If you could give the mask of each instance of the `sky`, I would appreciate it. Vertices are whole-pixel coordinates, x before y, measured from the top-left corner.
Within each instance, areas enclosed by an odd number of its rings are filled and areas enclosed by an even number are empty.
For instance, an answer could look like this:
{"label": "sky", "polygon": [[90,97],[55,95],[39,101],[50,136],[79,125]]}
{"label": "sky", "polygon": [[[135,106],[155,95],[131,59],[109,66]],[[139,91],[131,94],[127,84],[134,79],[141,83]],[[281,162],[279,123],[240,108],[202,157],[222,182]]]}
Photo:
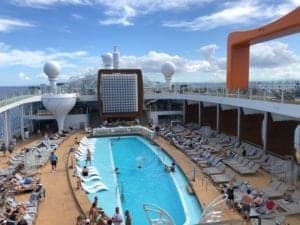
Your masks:
{"label": "sky", "polygon": [[[42,83],[47,83],[47,78],[43,72],[44,63],[51,60],[56,61],[61,65],[60,81],[92,74],[102,67],[101,54],[112,51],[114,46],[118,46],[121,56],[120,67],[125,68],[141,68],[146,79],[163,82],[164,78],[161,72],[161,65],[170,60],[176,67],[176,71],[173,77],[174,82],[223,82],[226,78],[226,46],[228,33],[235,31],[252,29],[271,22],[300,6],[300,0],[150,0],[0,0],[0,86],[11,86],[36,85]],[[300,32],[284,37],[250,46],[250,81],[268,80],[300,79]]]}

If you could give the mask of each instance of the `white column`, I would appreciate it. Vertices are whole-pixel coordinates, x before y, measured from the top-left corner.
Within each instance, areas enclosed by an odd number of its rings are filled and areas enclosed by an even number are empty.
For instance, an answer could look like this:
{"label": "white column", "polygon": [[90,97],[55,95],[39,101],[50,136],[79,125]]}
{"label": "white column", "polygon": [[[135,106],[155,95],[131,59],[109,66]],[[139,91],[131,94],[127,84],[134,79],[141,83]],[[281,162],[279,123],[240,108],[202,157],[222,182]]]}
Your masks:
{"label": "white column", "polygon": [[[30,119],[30,133],[33,133],[34,129],[33,121],[34,120]],[[29,113],[32,117],[33,113],[33,103],[31,103],[30,106],[30,111]]]}
{"label": "white column", "polygon": [[240,134],[241,120],[241,109],[239,106],[237,109],[238,113],[237,116],[237,136],[239,142],[240,140]]}
{"label": "white column", "polygon": [[199,118],[198,122],[201,127],[202,122],[201,117],[202,113],[201,102],[199,102],[198,105],[198,110],[199,116],[198,114]]}
{"label": "white column", "polygon": [[183,122],[185,125],[186,117],[186,112],[185,114],[186,108],[186,102],[184,99],[183,106]]}
{"label": "white column", "polygon": [[262,129],[263,145],[263,150],[266,151],[267,149],[267,138],[268,122],[268,112],[264,112],[264,117],[262,125]]}
{"label": "white column", "polygon": [[215,106],[217,107],[216,118],[216,129],[219,133],[219,127],[220,123],[219,125],[220,113],[220,105],[218,104]]}
{"label": "white column", "polygon": [[20,125],[21,133],[20,131],[21,135],[22,140],[24,140],[24,112],[23,105],[20,105]]}
{"label": "white column", "polygon": [[9,111],[2,112],[4,113],[3,119],[4,121],[3,120],[4,128],[4,141],[6,146],[10,145],[9,144],[10,134],[9,129],[10,131],[9,118]]}

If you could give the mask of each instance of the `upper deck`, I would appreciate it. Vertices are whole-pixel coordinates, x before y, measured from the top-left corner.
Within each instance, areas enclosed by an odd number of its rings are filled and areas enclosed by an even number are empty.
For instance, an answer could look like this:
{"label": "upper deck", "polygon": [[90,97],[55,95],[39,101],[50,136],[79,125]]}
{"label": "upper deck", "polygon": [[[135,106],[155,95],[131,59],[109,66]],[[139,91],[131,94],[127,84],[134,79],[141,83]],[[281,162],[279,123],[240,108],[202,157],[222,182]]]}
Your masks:
{"label": "upper deck", "polygon": [[[168,90],[168,88],[144,88],[144,100],[152,100],[167,99],[176,100],[183,100],[203,102],[232,106],[279,114],[284,116],[291,117],[298,119],[300,118],[300,96],[297,96],[297,91],[294,89],[259,89],[255,88],[249,89],[239,90],[235,92],[230,92],[223,88],[189,88]],[[36,93],[34,94],[24,93],[21,95],[9,97],[11,98],[6,98],[0,101],[0,113],[1,113],[24,104],[37,102],[41,102],[41,97],[43,93]],[[77,93],[77,101],[86,102],[97,102],[98,100],[95,90],[88,90],[82,91],[78,89],[66,89],[60,91],[63,93]]]}

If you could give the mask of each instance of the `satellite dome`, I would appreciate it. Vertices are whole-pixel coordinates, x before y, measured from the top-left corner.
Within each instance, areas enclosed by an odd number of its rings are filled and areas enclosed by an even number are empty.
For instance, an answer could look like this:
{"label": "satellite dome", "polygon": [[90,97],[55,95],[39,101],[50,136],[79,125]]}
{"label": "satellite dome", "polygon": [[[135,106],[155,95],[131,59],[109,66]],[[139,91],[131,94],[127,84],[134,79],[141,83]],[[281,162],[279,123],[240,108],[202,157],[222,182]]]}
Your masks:
{"label": "satellite dome", "polygon": [[52,79],[50,78],[55,78],[59,75],[61,67],[60,67],[59,63],[58,63],[54,61],[48,61],[50,62],[46,62],[44,66],[44,72],[48,77],[48,78]]}
{"label": "satellite dome", "polygon": [[176,68],[174,64],[171,62],[167,62],[163,64],[161,68],[161,72],[162,72],[165,78],[166,83],[166,87],[167,85],[171,90],[171,85],[172,77],[175,72]]}
{"label": "satellite dome", "polygon": [[173,77],[171,76],[175,73],[176,67],[174,64],[175,63],[169,62],[167,62],[163,64],[161,68],[161,72],[163,73],[165,77]]}
{"label": "satellite dome", "polygon": [[101,56],[102,58],[102,60],[104,67],[110,67],[112,66],[113,56],[111,53],[106,53]]}

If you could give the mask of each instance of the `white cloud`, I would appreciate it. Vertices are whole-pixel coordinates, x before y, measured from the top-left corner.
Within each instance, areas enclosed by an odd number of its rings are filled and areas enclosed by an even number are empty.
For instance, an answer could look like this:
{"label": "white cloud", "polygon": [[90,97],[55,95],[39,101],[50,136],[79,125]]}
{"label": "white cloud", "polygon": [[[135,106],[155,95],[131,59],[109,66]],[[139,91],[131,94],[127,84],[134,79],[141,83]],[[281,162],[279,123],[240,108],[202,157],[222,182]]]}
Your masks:
{"label": "white cloud", "polygon": [[12,0],[11,3],[14,4],[21,6],[28,7],[46,7],[58,4],[78,5],[87,5],[91,4],[97,1],[89,0]]}
{"label": "white cloud", "polygon": [[125,26],[132,26],[133,24],[133,23],[129,21],[136,16],[136,10],[133,8],[127,5],[125,5],[120,8],[122,9],[111,9],[105,12],[105,13],[108,17],[108,18],[103,20],[99,20],[99,23],[102,25],[110,25],[119,24]]}
{"label": "white cloud", "polygon": [[109,17],[98,22],[102,25],[107,25],[118,24],[126,26],[134,25],[133,20],[137,15],[143,15],[151,13],[160,11],[177,10],[182,10],[187,9],[195,5],[202,5],[205,3],[212,1],[213,0],[171,0],[173,1],[167,0],[130,0],[132,1],[124,0],[117,0],[113,1],[109,0],[103,0],[98,2],[106,8],[105,14]]}
{"label": "white cloud", "polygon": [[35,78],[40,80],[44,80],[48,79],[47,75],[43,73],[38,73],[40,74],[37,74],[36,73]]}
{"label": "white cloud", "polygon": [[268,68],[266,67],[272,68],[291,65],[292,64],[298,61],[299,63],[299,58],[297,58],[297,55],[290,49],[289,48],[287,44],[281,42],[275,41],[270,42],[258,44],[251,46],[250,51],[250,58],[251,66],[259,68]]}
{"label": "white cloud", "polygon": [[200,49],[200,51],[203,55],[208,61],[211,60],[213,55],[218,48],[219,47],[215,44],[208,44],[210,45],[202,46]]}
{"label": "white cloud", "polygon": [[[203,55],[203,59],[199,53],[199,58],[193,59],[186,58],[179,55],[156,51],[150,51],[142,56],[128,55],[122,55],[120,64],[122,68],[141,68],[145,76],[155,80],[163,80],[163,76],[161,73],[161,65],[167,61],[171,61],[176,65],[177,69],[173,79],[176,81],[183,81],[192,82],[197,81],[216,82],[225,81],[226,73],[226,61],[225,57],[217,57],[218,46],[214,44],[203,46],[198,50]],[[81,77],[84,75],[95,75],[99,67],[99,56],[91,55],[85,51],[78,51],[68,52],[50,48],[43,50],[25,50],[14,48],[4,43],[0,43],[0,68],[6,69],[11,67],[18,68],[19,65],[21,71],[28,70],[33,71],[29,75],[19,72],[18,77],[25,82],[30,77],[37,82],[46,81],[47,77],[41,72],[44,62],[51,60],[56,60],[62,65],[62,75],[58,78],[66,80],[72,76]],[[291,48],[286,44],[278,41],[274,42],[268,42],[255,45],[251,48],[250,57],[251,62],[250,73],[251,80],[275,80],[291,78],[300,79],[300,75],[298,72],[300,69],[300,56],[295,54]]]}
{"label": "white cloud", "polygon": [[203,70],[204,72],[209,67],[209,63],[207,61],[203,60],[191,60],[181,57],[177,55],[171,55],[167,53],[154,51],[149,51],[146,55],[137,57],[138,56],[124,56],[121,58],[121,62],[122,66],[130,68],[135,68],[138,66],[142,69],[144,73],[161,73],[161,65],[167,61],[171,61],[176,65],[177,71],[178,72],[194,72]]}
{"label": "white cloud", "polygon": [[[165,26],[183,28],[190,30],[206,30],[215,28],[220,26],[224,26],[234,24],[248,24],[254,21],[261,20],[267,20],[275,18],[285,14],[289,11],[300,5],[299,0],[282,0],[279,5],[276,1],[267,0],[263,1],[255,0],[243,0],[237,1],[229,0],[225,1],[209,0],[112,0],[30,0],[13,0],[12,3],[24,7],[35,7],[46,8],[51,6],[64,5],[87,5],[101,8],[101,9],[106,17],[99,20],[99,24],[104,25],[113,25],[117,24],[125,26],[130,26],[134,24],[134,19],[138,16],[158,12],[171,11],[169,10],[180,11],[192,8],[206,5],[212,2],[217,3],[211,8],[218,8],[220,10],[207,15],[202,15],[190,20],[176,21],[167,21],[162,24]],[[81,15],[73,14],[75,19],[80,19]]]}
{"label": "white cloud", "polygon": [[249,71],[251,80],[277,80],[296,79],[300,79],[300,75],[298,71],[300,70],[300,56],[296,54],[291,50],[287,44],[277,41],[269,42],[253,45],[250,50],[250,61],[251,65]]}
{"label": "white cloud", "polygon": [[71,13],[71,17],[77,20],[81,20],[85,18],[83,16],[79,14],[73,13],[72,15]]}
{"label": "white cloud", "polygon": [[20,20],[19,19],[11,18],[0,18],[0,32],[8,32],[14,29],[16,29],[28,27],[34,27],[35,25],[29,22]]}
{"label": "white cloud", "polygon": [[210,44],[200,48],[200,52],[201,52],[205,60],[206,60],[209,62],[210,66],[209,66],[207,71],[209,71],[217,73],[222,73],[225,71],[226,67],[226,59],[223,57],[219,58],[215,57],[215,53],[218,48],[219,47],[215,44]]}
{"label": "white cloud", "polygon": [[279,4],[269,1],[246,0],[244,1],[238,1],[226,2],[222,8],[218,11],[207,15],[202,15],[190,20],[176,21],[167,21],[163,23],[164,26],[169,27],[184,28],[184,29],[196,31],[197,30],[209,30],[214,28],[236,24],[251,24],[257,21],[266,21],[274,19],[284,15],[300,4],[296,1],[292,1],[286,0]]}
{"label": "white cloud", "polygon": [[21,71],[18,75],[18,77],[22,80],[27,80],[25,81],[31,80],[29,76],[22,72]]}
{"label": "white cloud", "polygon": [[13,0],[12,3],[18,5],[18,6],[31,7],[46,8],[51,6],[62,5],[89,5],[93,6],[102,7],[106,18],[100,19],[98,24],[105,25],[113,25],[117,24],[125,26],[129,26],[133,25],[133,19],[139,15],[143,15],[151,13],[160,11],[175,10],[182,10],[187,9],[195,5],[199,6],[204,4],[215,0],[154,0],[89,0]]}
{"label": "white cloud", "polygon": [[40,67],[47,61],[51,60],[55,60],[59,62],[63,67],[76,67],[75,61],[83,57],[87,56],[87,52],[83,51],[65,52],[52,49],[48,49],[44,51],[42,50],[26,50],[13,48],[9,46],[4,43],[0,43],[0,67],[14,66],[16,65],[29,67],[33,68]]}

